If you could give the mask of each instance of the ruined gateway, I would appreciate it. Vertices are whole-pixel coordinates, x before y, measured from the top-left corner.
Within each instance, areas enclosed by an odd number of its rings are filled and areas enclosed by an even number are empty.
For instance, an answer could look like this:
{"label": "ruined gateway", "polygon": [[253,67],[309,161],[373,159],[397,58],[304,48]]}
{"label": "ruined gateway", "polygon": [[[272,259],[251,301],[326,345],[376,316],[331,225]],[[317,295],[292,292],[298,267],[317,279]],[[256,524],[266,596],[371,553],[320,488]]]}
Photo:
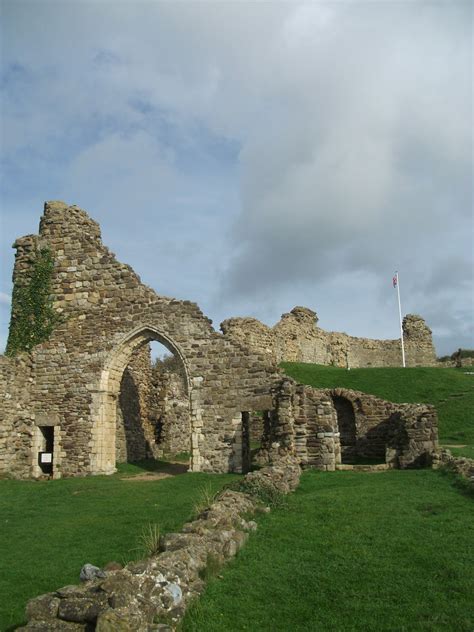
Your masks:
{"label": "ruined gateway", "polygon": [[[250,438],[260,433],[259,463],[270,462],[276,455],[295,454],[302,465],[331,471],[360,457],[378,458],[394,468],[429,465],[437,443],[437,412],[429,405],[393,404],[367,394],[341,389],[317,389],[297,384],[278,369],[275,355],[234,335],[217,333],[195,303],[160,296],[143,284],[131,268],[123,264],[102,244],[99,225],[78,207],[55,201],[46,202],[38,233],[16,240],[11,333],[21,319],[22,303],[14,298],[29,286],[45,252],[52,259],[48,301],[57,319],[47,338],[27,351],[0,357],[0,474],[19,478],[77,476],[114,473],[116,463],[181,450],[189,451],[191,471],[242,472],[249,468]],[[155,340],[165,345],[177,360],[179,378],[154,374],[150,362],[149,342]],[[251,425],[259,419],[258,430]]]}

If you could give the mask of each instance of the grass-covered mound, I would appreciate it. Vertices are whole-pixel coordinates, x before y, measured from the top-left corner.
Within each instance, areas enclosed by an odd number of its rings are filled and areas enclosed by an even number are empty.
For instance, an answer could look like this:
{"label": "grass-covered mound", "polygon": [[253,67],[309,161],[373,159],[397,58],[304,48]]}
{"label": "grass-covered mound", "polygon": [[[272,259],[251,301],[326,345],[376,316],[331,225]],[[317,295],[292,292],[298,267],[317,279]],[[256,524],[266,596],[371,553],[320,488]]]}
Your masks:
{"label": "grass-covered mound", "polygon": [[287,498],[287,506],[259,518],[258,530],[233,562],[220,571],[222,579],[212,579],[203,597],[187,614],[182,632],[298,631],[363,632],[469,632],[474,629],[472,598],[474,591],[474,502],[453,488],[448,478],[432,470],[391,471],[374,474],[347,472],[330,473],[310,471],[303,474],[299,489]]}
{"label": "grass-covered mound", "polygon": [[474,458],[474,376],[464,369],[444,368],[372,368],[348,370],[334,367],[299,363],[282,363],[286,373],[298,381],[319,388],[344,387],[369,393],[393,402],[422,403],[432,404],[437,408],[439,419],[439,435],[441,444],[466,446],[461,448],[450,448],[453,453]]}
{"label": "grass-covered mound", "polygon": [[4,631],[24,621],[24,609],[28,599],[68,584],[78,583],[80,568],[88,562],[101,567],[113,559],[121,563],[145,556],[140,544],[150,525],[158,525],[161,533],[178,530],[191,516],[204,487],[215,492],[236,477],[232,474],[218,475],[199,473],[188,473],[166,479],[137,481],[123,478],[137,474],[148,475],[150,470],[167,471],[173,469],[158,462],[147,462],[140,465],[126,464],[115,475],[68,479],[43,482],[0,480],[0,630]]}

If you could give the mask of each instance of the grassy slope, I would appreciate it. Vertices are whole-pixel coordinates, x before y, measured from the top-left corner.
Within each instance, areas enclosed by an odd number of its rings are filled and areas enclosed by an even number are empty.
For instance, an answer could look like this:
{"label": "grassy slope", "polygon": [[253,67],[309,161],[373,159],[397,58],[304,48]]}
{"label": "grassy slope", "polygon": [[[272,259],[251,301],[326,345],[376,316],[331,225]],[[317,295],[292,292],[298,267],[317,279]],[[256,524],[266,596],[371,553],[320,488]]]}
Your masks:
{"label": "grassy slope", "polygon": [[215,632],[313,630],[336,632],[471,632],[474,627],[472,600],[474,588],[474,505],[471,499],[455,490],[440,472],[424,471],[392,471],[379,474],[305,472],[299,489],[288,500],[288,507],[259,518],[259,528],[233,562],[221,572],[224,578],[211,580],[203,597],[186,616],[183,632]]}
{"label": "grassy slope", "polygon": [[349,371],[339,368],[309,364],[283,363],[282,365],[286,373],[300,382],[321,388],[341,386],[373,394],[385,399],[396,402],[416,402],[433,404],[437,408],[439,419],[439,435],[441,444],[467,444],[465,448],[453,449],[454,452],[474,458],[474,375],[465,374],[464,370],[450,368],[419,368],[353,369]]}
{"label": "grassy slope", "polygon": [[22,622],[25,604],[29,598],[67,584],[77,583],[80,569],[86,561],[101,566],[112,560],[121,562],[140,557],[141,551],[136,548],[144,528],[150,523],[159,525],[162,532],[176,531],[193,513],[193,505],[199,496],[204,485],[210,485],[216,491],[225,483],[233,479],[236,475],[213,475],[191,473],[157,481],[135,482],[120,480],[124,473],[131,474],[143,471],[139,466],[125,465],[120,474],[109,477],[77,478],[46,482],[35,482],[0,480],[0,631]]}

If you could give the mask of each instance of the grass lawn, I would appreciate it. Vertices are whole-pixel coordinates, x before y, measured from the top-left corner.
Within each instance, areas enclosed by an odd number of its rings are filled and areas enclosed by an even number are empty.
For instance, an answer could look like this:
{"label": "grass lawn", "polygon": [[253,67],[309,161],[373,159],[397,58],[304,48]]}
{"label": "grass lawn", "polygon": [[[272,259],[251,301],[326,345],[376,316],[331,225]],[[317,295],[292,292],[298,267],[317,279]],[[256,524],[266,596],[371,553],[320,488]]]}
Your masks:
{"label": "grass lawn", "polygon": [[291,631],[368,632],[471,632],[474,628],[474,502],[453,487],[449,478],[431,470],[415,471],[391,471],[374,474],[351,472],[306,472],[297,491],[288,498],[287,506],[259,518],[259,526],[237,558],[221,571],[222,579],[212,579],[200,601],[189,611],[182,626],[183,632]]}
{"label": "grass lawn", "polygon": [[299,363],[283,363],[282,366],[287,374],[300,382],[321,388],[331,388],[339,386],[370,393],[393,402],[424,403],[434,404],[438,412],[439,422],[439,438],[442,445],[459,445],[464,447],[452,448],[453,454],[474,458],[474,375],[467,374],[464,369],[446,368],[373,368],[345,370],[341,368]]}
{"label": "grass lawn", "polygon": [[215,475],[200,473],[188,473],[162,480],[144,481],[121,480],[124,476],[149,472],[154,469],[163,470],[163,464],[147,462],[140,465],[128,464],[120,467],[120,472],[112,476],[102,476],[43,482],[0,480],[0,631],[23,623],[25,603],[32,597],[71,583],[78,583],[80,568],[88,562],[101,567],[112,560],[123,563],[143,556],[143,552],[138,549],[140,536],[149,524],[158,524],[162,533],[177,530],[192,516],[194,504],[199,497],[204,486],[211,486],[215,492],[236,475]]}

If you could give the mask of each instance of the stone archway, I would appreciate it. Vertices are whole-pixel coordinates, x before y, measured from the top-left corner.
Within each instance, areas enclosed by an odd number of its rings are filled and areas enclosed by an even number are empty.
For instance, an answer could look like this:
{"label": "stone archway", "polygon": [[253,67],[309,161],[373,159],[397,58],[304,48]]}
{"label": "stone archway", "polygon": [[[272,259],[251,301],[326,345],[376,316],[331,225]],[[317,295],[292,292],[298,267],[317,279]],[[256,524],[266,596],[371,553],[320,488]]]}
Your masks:
{"label": "stone archway", "polygon": [[[116,444],[117,402],[123,375],[134,353],[141,347],[152,341],[158,341],[177,357],[182,365],[186,392],[192,402],[189,372],[187,363],[181,350],[177,344],[167,336],[153,326],[147,325],[138,327],[127,333],[108,355],[101,372],[99,385],[97,390],[93,395],[93,400],[91,413],[92,419],[92,434],[90,446],[90,474],[110,474],[116,471]],[[199,461],[199,448],[196,441],[192,441],[192,446],[190,470],[195,469],[193,465]],[[191,425],[195,416],[199,416],[199,411],[193,411],[191,403]]]}

